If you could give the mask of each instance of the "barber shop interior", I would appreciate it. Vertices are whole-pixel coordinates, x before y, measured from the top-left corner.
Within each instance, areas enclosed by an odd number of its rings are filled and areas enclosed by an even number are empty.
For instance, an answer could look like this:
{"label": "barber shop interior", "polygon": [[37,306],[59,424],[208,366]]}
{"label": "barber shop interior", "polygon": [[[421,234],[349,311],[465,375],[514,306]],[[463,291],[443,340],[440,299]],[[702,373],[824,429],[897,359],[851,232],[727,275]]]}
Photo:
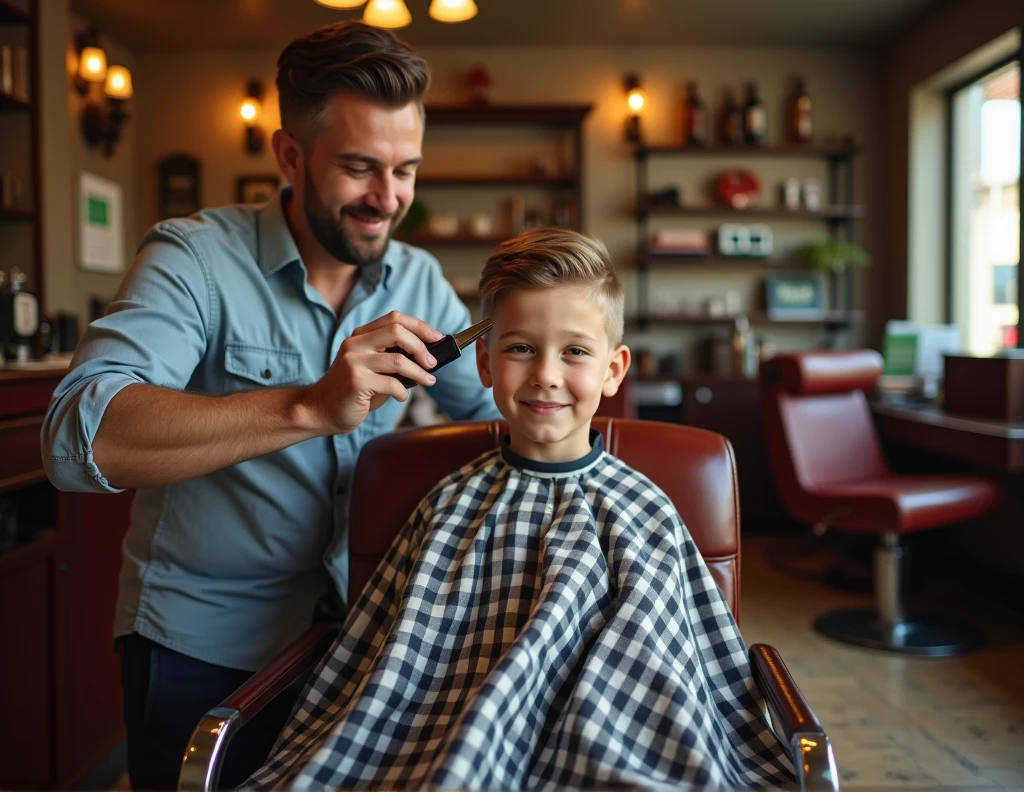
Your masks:
{"label": "barber shop interior", "polygon": [[0,0],[0,790],[450,790],[661,789],[1024,790],[1024,349],[1020,312],[1023,2],[999,0]]}

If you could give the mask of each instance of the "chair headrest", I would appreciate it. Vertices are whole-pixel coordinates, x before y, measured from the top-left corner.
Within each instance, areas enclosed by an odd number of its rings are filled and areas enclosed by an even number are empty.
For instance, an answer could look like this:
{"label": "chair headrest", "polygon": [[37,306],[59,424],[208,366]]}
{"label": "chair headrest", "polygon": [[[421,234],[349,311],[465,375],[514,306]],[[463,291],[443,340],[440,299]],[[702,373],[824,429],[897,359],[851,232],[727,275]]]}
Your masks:
{"label": "chair headrest", "polygon": [[761,366],[761,381],[763,385],[795,395],[810,395],[848,392],[855,390],[872,390],[882,372],[883,362],[881,355],[873,349],[855,350],[819,350],[784,354],[767,361]]}

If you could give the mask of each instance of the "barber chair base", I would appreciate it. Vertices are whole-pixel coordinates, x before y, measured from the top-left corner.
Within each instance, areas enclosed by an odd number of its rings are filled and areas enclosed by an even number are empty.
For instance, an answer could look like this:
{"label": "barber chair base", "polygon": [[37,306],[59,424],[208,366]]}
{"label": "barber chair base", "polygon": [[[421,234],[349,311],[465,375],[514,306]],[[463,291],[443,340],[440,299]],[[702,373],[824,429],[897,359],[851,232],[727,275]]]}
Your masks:
{"label": "barber chair base", "polygon": [[817,630],[826,636],[845,643],[893,652],[936,657],[952,656],[968,652],[978,647],[982,642],[979,633],[968,629],[936,622],[915,619],[886,624],[874,609],[864,608],[827,613],[815,620],[814,625]]}

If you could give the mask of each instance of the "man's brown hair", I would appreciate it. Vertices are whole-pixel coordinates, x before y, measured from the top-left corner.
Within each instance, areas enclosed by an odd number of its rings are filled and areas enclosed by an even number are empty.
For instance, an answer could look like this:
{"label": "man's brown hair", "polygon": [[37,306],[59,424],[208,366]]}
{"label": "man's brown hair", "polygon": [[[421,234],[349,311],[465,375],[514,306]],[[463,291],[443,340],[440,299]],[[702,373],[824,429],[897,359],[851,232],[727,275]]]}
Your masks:
{"label": "man's brown hair", "polygon": [[624,292],[611,264],[606,246],[594,237],[565,228],[545,227],[526,231],[500,244],[486,262],[480,282],[483,317],[490,317],[500,297],[511,291],[548,288],[561,285],[579,286],[589,292],[603,307],[610,341],[613,348],[620,343],[623,335]]}
{"label": "man's brown hair", "polygon": [[319,28],[289,44],[280,55],[276,80],[282,125],[285,130],[305,143],[325,127],[324,113],[329,96],[338,92],[351,92],[390,107],[401,107],[415,100],[422,110],[423,98],[431,84],[427,63],[390,32],[356,21],[346,21]]}

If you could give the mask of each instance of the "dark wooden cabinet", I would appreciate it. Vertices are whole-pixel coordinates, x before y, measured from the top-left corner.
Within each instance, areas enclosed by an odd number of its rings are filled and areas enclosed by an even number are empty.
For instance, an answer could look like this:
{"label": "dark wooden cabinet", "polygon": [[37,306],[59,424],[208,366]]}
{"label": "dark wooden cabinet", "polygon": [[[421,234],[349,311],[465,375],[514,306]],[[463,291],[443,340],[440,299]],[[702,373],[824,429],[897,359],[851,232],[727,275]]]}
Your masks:
{"label": "dark wooden cabinet", "polygon": [[[638,418],[682,423],[722,434],[731,442],[736,456],[743,529],[749,531],[765,528],[775,530],[789,525],[790,521],[779,500],[772,475],[763,425],[758,381],[749,378],[696,374],[647,379],[643,382],[677,382],[681,390],[681,403],[661,405],[651,404],[638,406]],[[635,381],[627,380],[629,387],[635,387]]]}
{"label": "dark wooden cabinet", "polygon": [[16,506],[23,535],[17,547],[0,554],[0,725],[0,788],[38,789],[71,787],[98,764],[123,738],[119,662],[113,648],[112,629],[121,560],[121,543],[128,526],[132,494],[104,495],[60,493],[47,482],[41,462],[39,440],[42,416],[62,372],[0,372],[0,498]]}
{"label": "dark wooden cabinet", "polygon": [[60,539],[57,562],[57,600],[61,622],[58,629],[57,666],[59,674],[58,697],[59,777],[68,780],[81,778],[123,738],[120,664],[114,650],[112,634],[121,562],[121,544],[128,525],[132,493],[114,495],[61,493]]}
{"label": "dark wooden cabinet", "polygon": [[56,531],[43,532],[32,544],[18,551],[0,555],[0,673],[0,787],[11,789],[37,789],[51,787],[56,781],[56,746],[54,730],[54,555]]}

